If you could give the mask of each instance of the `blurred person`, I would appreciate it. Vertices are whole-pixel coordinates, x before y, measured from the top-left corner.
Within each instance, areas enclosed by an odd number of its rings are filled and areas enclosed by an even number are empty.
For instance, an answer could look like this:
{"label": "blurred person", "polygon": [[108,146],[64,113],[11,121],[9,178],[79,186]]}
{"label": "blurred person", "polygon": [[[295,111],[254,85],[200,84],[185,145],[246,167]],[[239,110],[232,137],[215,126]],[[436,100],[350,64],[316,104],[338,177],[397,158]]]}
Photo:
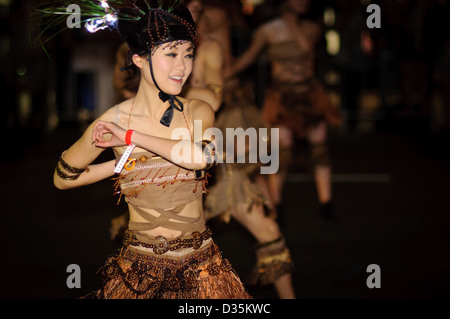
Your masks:
{"label": "blurred person", "polygon": [[139,74],[126,67],[130,62],[131,58],[129,55],[130,50],[128,44],[124,41],[119,47],[116,52],[116,59],[114,67],[114,77],[113,82],[114,88],[118,95],[119,102],[129,99],[135,96],[138,90],[139,86],[140,78]]}
{"label": "blurred person", "polygon": [[[202,121],[202,132],[214,124],[214,112],[210,105],[200,100],[189,100],[178,96],[192,70],[197,32],[190,13],[180,1],[138,1],[98,3],[96,7],[106,23],[111,20],[106,14],[117,14],[119,32],[129,46],[132,55],[133,68],[137,68],[140,74],[139,88],[135,96],[111,108],[90,125],[81,138],[62,154],[55,169],[54,184],[58,189],[69,189],[86,185],[111,177],[119,170],[116,180],[116,189],[128,204],[130,219],[122,248],[107,259],[102,269],[104,283],[102,288],[86,296],[99,299],[190,298],[250,298],[239,278],[213,241],[203,215],[202,195],[206,190],[205,170],[213,165],[214,148],[210,141],[202,141],[201,145],[194,143],[193,139],[175,140],[171,138],[174,129],[186,129],[192,135],[195,120]],[[181,143],[185,149],[191,149],[191,157],[186,161],[173,163],[172,150]],[[93,161],[107,148],[112,148],[117,159],[93,165]],[[58,3],[51,8],[47,7],[45,12],[58,12]],[[192,160],[198,155],[203,159],[199,164]],[[127,150],[131,150],[130,157],[122,157]],[[94,27],[98,27],[96,20],[91,20]]]}
{"label": "blurred person", "polygon": [[200,99],[210,104],[216,113],[222,104],[223,82],[223,71],[225,59],[222,44],[206,32],[202,19],[204,14],[203,0],[189,0],[184,2],[191,13],[197,26],[197,30],[199,35],[198,44],[196,51],[196,57],[192,73],[187,84],[184,89],[182,95],[189,99]]}
{"label": "blurred person", "polygon": [[[273,285],[280,299],[295,299],[295,293],[292,280],[294,268],[293,260],[285,239],[276,220],[277,214],[276,209],[272,204],[272,197],[269,190],[267,176],[260,173],[261,163],[248,163],[249,155],[258,151],[256,146],[246,142],[244,149],[239,149],[233,136],[228,135],[227,128],[241,128],[245,131],[250,128],[255,129],[258,133],[260,128],[268,128],[262,120],[261,115],[254,102],[253,87],[236,80],[233,86],[228,82],[224,94],[224,103],[215,125],[222,131],[226,142],[234,141],[234,153],[235,159],[234,163],[225,162],[218,165],[215,170],[215,179],[209,188],[209,192],[205,199],[205,215],[208,221],[223,221],[227,224],[233,217],[256,239],[257,243],[255,247],[256,263],[252,270],[248,283],[252,285]],[[256,140],[266,140],[267,145],[258,145],[264,148],[271,144],[270,137],[260,137]],[[245,163],[237,163],[236,158],[247,158]],[[221,156],[226,157],[226,152]]]}
{"label": "blurred person", "polygon": [[249,47],[224,74],[229,77],[244,70],[256,61],[262,52],[266,50],[271,68],[270,86],[266,94],[263,110],[263,118],[270,125],[280,129],[280,172],[269,176],[269,185],[273,200],[273,204],[277,206],[279,214],[282,209],[282,195],[296,137],[300,139],[306,139],[310,147],[310,164],[313,170],[321,213],[325,218],[334,219],[334,214],[332,210],[331,163],[327,143],[327,125],[340,125],[341,121],[340,115],[330,101],[323,87],[316,78],[315,69],[316,47],[321,35],[321,27],[319,23],[309,18],[310,0],[284,0],[281,9],[281,16],[266,23],[256,29]]}
{"label": "blurred person", "polygon": [[[228,222],[232,216],[249,231],[258,242],[255,249],[257,261],[249,280],[250,284],[273,285],[279,297],[285,299],[295,299],[295,294],[292,281],[293,264],[289,249],[275,219],[276,215],[275,208],[270,205],[271,200],[267,185],[267,178],[258,172],[259,164],[222,163],[216,169],[215,179],[205,200],[205,214],[207,219],[211,220],[217,217]],[[263,123],[260,113],[254,102],[252,87],[235,78],[227,80],[224,84],[223,104],[218,115],[216,126],[221,130],[227,141],[226,128],[258,128],[267,127]],[[217,5],[208,0],[207,13],[202,14],[199,19],[200,47],[203,37],[211,41],[218,42],[222,45],[223,57],[231,57],[230,24],[226,18],[229,11],[223,4]],[[235,144],[235,157],[248,155],[253,146],[247,144],[245,150],[238,151]],[[197,68],[198,58],[194,65],[193,76],[203,73],[214,71],[207,68]],[[192,0],[187,5],[189,9],[192,2],[200,3]],[[212,54],[207,50],[207,55]],[[202,99],[200,95],[196,98]],[[209,59],[215,56],[211,55]]]}
{"label": "blurred person", "polygon": [[203,12],[200,26],[201,28],[201,32],[207,33],[209,38],[217,40],[222,46],[224,54],[224,68],[226,69],[230,67],[233,62],[233,56],[235,47],[233,44],[233,36],[240,36],[247,28],[246,23],[241,13],[241,2],[237,0],[221,1],[223,0],[203,0]]}

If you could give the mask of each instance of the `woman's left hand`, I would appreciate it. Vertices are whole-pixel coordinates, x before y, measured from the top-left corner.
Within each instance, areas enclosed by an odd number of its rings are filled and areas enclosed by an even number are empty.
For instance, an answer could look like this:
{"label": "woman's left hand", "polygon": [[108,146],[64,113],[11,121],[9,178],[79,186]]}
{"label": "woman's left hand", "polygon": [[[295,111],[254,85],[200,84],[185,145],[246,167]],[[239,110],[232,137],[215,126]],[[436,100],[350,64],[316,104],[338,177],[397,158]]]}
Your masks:
{"label": "woman's left hand", "polygon": [[[92,140],[95,146],[104,148],[126,146],[125,139],[126,131],[115,123],[111,122],[98,121],[94,126]],[[109,135],[112,136],[108,139],[105,139],[105,135]]]}

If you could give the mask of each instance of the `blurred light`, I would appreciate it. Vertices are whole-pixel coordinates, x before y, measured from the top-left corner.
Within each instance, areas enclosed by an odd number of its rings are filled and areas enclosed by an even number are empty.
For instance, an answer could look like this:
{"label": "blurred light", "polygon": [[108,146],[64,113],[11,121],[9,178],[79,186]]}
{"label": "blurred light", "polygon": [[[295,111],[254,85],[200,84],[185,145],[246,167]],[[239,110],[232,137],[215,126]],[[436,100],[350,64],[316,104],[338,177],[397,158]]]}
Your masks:
{"label": "blurred light", "polygon": [[17,74],[17,75],[21,76],[25,76],[27,72],[27,67],[24,65],[19,65],[16,70]]}
{"label": "blurred light", "polygon": [[368,54],[372,53],[374,47],[374,43],[373,42],[369,32],[364,30],[364,31],[361,32],[361,48],[364,53]]}
{"label": "blurred light", "polygon": [[7,35],[0,35],[0,57],[4,57],[8,55],[10,52],[10,48],[11,44],[10,37]]}
{"label": "blurred light", "polygon": [[326,43],[327,43],[326,47],[327,53],[334,56],[338,54],[340,50],[340,37],[339,33],[335,30],[327,30],[325,34]]}
{"label": "blurred light", "polygon": [[19,123],[21,127],[26,127],[31,114],[32,106],[32,98],[31,93],[27,90],[23,90],[18,93],[18,105],[19,113],[18,115]]}
{"label": "blurred light", "polygon": [[0,6],[10,6],[11,4],[11,0],[0,0]]}
{"label": "blurred light", "polygon": [[109,7],[109,5],[106,0],[100,0],[101,6],[106,9],[110,8]]}
{"label": "blurred light", "polygon": [[323,21],[324,19],[324,24],[330,27],[334,25],[335,23],[335,13],[334,8],[330,7],[328,7],[324,10]]}
{"label": "blurred light", "polygon": [[111,14],[104,15],[106,16],[102,19],[98,18],[92,19],[87,20],[85,27],[89,32],[94,33],[100,30],[103,30],[107,28],[111,28],[110,29],[114,28],[117,21],[117,17],[113,14],[109,13]]}
{"label": "blurred light", "polygon": [[254,10],[255,7],[264,3],[264,0],[241,0],[242,6],[242,13],[246,15],[250,15],[253,14]]}
{"label": "blurred light", "polygon": [[329,85],[338,85],[341,81],[341,79],[339,73],[334,70],[330,70],[325,73],[324,81]]}

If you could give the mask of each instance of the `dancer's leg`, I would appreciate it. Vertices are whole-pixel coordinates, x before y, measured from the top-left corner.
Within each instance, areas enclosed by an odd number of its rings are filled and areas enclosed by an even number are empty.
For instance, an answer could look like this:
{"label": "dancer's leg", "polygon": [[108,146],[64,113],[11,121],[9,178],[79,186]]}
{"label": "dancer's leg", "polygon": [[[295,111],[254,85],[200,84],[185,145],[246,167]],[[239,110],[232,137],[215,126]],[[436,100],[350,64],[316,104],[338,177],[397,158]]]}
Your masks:
{"label": "dancer's leg", "polygon": [[[239,212],[234,212],[233,217],[245,227],[255,237],[259,244],[256,251],[257,259],[257,271],[259,278],[254,280],[258,280],[263,284],[273,283],[278,295],[280,299],[295,299],[295,294],[293,286],[291,273],[293,266],[289,250],[285,243],[278,225],[275,220],[265,215],[264,209],[261,204],[253,204],[249,211],[245,203],[238,206]],[[263,275],[260,274],[263,270]]]}
{"label": "dancer's leg", "polygon": [[308,141],[310,145],[310,165],[312,166],[318,199],[324,217],[332,218],[331,204],[332,198],[332,172],[331,163],[328,150],[327,141],[327,127],[325,122],[321,122],[316,126],[308,130],[307,134]]}
{"label": "dancer's leg", "polygon": [[268,177],[269,187],[269,191],[271,195],[271,200],[275,206],[281,203],[282,197],[283,189],[287,175],[289,162],[290,162],[292,154],[292,148],[294,143],[292,131],[288,128],[284,126],[279,126],[279,141],[280,159],[280,163],[279,171],[274,174],[270,174]]}

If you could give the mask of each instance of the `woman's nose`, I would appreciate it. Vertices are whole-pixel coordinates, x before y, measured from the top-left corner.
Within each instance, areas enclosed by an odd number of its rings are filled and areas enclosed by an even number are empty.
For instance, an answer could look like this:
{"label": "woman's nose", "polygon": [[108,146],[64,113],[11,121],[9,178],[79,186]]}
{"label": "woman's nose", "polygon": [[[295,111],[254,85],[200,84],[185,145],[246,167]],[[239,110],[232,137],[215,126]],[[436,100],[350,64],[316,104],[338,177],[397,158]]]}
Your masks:
{"label": "woman's nose", "polygon": [[185,70],[186,68],[186,64],[184,59],[183,56],[180,55],[178,59],[177,60],[176,68],[180,70]]}

